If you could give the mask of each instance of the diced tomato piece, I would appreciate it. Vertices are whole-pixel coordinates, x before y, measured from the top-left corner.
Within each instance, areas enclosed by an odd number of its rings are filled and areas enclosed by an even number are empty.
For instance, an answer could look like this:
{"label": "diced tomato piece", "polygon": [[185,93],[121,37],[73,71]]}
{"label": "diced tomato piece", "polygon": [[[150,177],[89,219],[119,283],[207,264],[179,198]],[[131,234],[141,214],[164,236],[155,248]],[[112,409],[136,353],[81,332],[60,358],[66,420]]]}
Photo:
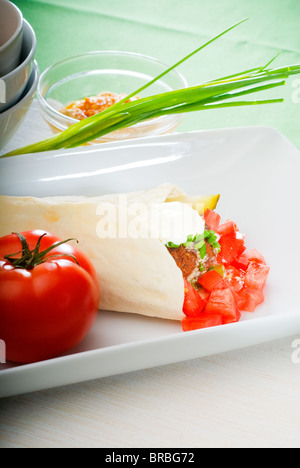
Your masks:
{"label": "diced tomato piece", "polygon": [[204,274],[198,279],[198,283],[209,292],[213,291],[216,288],[222,283],[223,283],[223,279],[221,275],[216,271],[214,270],[210,270]]}
{"label": "diced tomato piece", "polygon": [[223,324],[227,324],[232,323],[239,322],[239,321],[241,317],[241,313],[238,307],[237,306],[236,315],[234,318],[229,316],[230,317],[223,317]]}
{"label": "diced tomato piece", "polygon": [[228,265],[226,269],[226,278],[231,277],[237,277],[241,275],[241,274],[245,275],[245,273],[240,271],[240,270],[236,268],[232,265]]}
{"label": "diced tomato piece", "polygon": [[234,261],[234,266],[238,267],[236,268],[241,268],[246,271],[250,263],[250,262],[254,262],[266,264],[265,258],[264,258],[262,254],[255,249],[253,249],[243,253],[239,258]]}
{"label": "diced tomato piece", "polygon": [[263,290],[265,286],[270,269],[270,267],[262,263],[252,262],[250,262],[250,264],[247,270],[245,278],[245,285],[250,288],[255,289]]}
{"label": "diced tomato piece", "polygon": [[203,311],[205,307],[207,302],[203,299],[202,299],[200,295],[193,287],[188,281],[184,280],[185,290],[185,296],[183,308],[183,311],[185,315],[192,317],[198,316]]}
{"label": "diced tomato piece", "polygon": [[241,256],[232,261],[232,266],[240,270],[242,269],[242,270],[246,271],[248,267],[250,262],[247,256],[246,257],[246,253],[243,253]]}
{"label": "diced tomato piece", "polygon": [[212,315],[204,313],[198,317],[194,318],[195,317],[185,317],[182,321],[182,327],[184,332],[189,331],[206,328],[222,325],[223,324],[223,320],[221,315],[216,314]]}
{"label": "diced tomato piece", "polygon": [[262,254],[255,249],[253,249],[246,252],[245,251],[245,255],[248,257],[249,261],[253,261],[255,262],[267,264],[266,263],[265,259]]}
{"label": "diced tomato piece", "polygon": [[204,215],[204,219],[210,230],[217,232],[217,230],[220,224],[221,218],[221,216],[213,210],[207,209]]}
{"label": "diced tomato piece", "polygon": [[235,259],[239,258],[246,249],[243,239],[238,239],[234,238],[231,236],[225,235],[227,236],[222,236],[219,241],[220,247],[221,245],[221,250],[219,254],[218,255],[218,260],[220,259],[222,261],[226,263],[232,263]]}
{"label": "diced tomato piece", "polygon": [[222,316],[223,323],[228,323],[235,322],[239,320],[241,316],[240,312],[238,308],[236,299],[233,293],[229,287],[225,289],[217,289],[213,290],[211,294],[207,305],[205,309],[205,313],[210,314],[221,314]]}
{"label": "diced tomato piece", "polygon": [[230,288],[234,290],[234,292],[238,292],[243,288],[245,279],[245,273],[243,270],[239,270],[233,266],[231,264],[226,270],[226,274],[225,281],[230,287]]}
{"label": "diced tomato piece", "polygon": [[210,295],[210,292],[206,290],[202,287],[199,287],[199,289],[197,289],[197,291],[202,299],[207,303]]}
{"label": "diced tomato piece", "polygon": [[236,296],[239,309],[246,312],[254,312],[258,306],[264,302],[264,295],[262,290],[250,288],[245,286]]}
{"label": "diced tomato piece", "polygon": [[230,220],[218,226],[217,233],[220,235],[229,235],[235,237],[236,237],[237,227],[235,223],[232,221]]}

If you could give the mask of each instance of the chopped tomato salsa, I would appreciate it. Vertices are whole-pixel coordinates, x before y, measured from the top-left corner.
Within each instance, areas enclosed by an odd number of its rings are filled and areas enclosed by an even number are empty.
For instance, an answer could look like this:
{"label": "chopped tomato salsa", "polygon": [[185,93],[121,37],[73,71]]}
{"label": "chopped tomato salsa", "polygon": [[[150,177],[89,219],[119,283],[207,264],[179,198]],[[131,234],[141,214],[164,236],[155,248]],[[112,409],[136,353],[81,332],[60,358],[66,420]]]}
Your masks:
{"label": "chopped tomato salsa", "polygon": [[184,312],[186,316],[191,317],[200,317],[199,316],[205,308],[206,306],[206,302],[187,280],[184,280],[185,288],[185,299],[183,307],[183,312]]}
{"label": "chopped tomato salsa", "polygon": [[223,324],[222,314],[208,314],[204,313],[196,317],[185,317],[182,321],[182,325],[183,331],[188,331],[217,326]]}
{"label": "chopped tomato salsa", "polygon": [[211,210],[207,210],[204,216],[207,227],[218,235],[220,248],[216,257],[217,263],[198,277],[197,281],[191,284],[185,279],[185,298],[183,311],[186,315],[182,322],[183,331],[188,331],[237,322],[241,319],[241,312],[254,312],[259,305],[264,302],[264,290],[270,269],[261,253],[254,249],[247,251],[244,236],[239,231],[235,223],[230,220],[222,224],[220,215]]}
{"label": "chopped tomato salsa", "polygon": [[215,270],[210,270],[205,274],[201,276],[198,280],[198,284],[200,284],[206,291],[211,292],[223,283],[223,279],[221,275]]}

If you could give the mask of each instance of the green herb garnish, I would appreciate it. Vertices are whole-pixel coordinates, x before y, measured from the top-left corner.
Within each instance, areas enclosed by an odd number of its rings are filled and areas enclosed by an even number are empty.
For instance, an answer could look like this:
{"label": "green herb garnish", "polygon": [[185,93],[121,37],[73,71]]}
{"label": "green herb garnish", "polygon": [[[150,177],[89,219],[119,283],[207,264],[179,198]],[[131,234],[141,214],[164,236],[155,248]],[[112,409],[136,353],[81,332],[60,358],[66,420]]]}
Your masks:
{"label": "green herb garnish", "polygon": [[221,248],[221,247],[218,241],[217,242],[218,237],[216,233],[214,231],[210,230],[209,231],[205,230],[204,233],[205,240],[210,244],[211,244],[214,249],[218,249],[219,252]]}
{"label": "green herb garnish", "polygon": [[207,254],[206,246],[205,242],[204,244],[199,250],[200,255],[201,259],[204,259]]}
{"label": "green herb garnish", "polygon": [[176,244],[175,244],[172,242],[168,242],[166,245],[167,248],[178,248],[181,246]]}
{"label": "green herb garnish", "polygon": [[205,258],[206,254],[207,254],[206,243],[207,242],[212,245],[213,249],[218,249],[219,252],[222,246],[217,242],[218,236],[214,231],[210,230],[209,231],[205,230],[204,233],[200,234],[192,235],[188,235],[187,241],[179,245],[175,244],[172,242],[167,243],[165,247],[172,248],[178,248],[183,245],[186,248],[193,248],[199,251],[201,259]]}
{"label": "green herb garnish", "polygon": [[205,246],[205,241],[204,239],[199,242],[195,244],[195,248],[199,250],[204,246]]}

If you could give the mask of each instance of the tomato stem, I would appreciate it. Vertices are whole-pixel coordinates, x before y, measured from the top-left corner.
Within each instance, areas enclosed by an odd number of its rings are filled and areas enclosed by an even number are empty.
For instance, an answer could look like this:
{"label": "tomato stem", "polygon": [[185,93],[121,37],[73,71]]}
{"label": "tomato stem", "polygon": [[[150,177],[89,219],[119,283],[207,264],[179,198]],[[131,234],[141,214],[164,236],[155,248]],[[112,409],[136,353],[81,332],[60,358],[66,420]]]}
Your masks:
{"label": "tomato stem", "polygon": [[[34,249],[30,250],[27,242],[25,238],[22,234],[13,232],[13,234],[17,235],[21,242],[22,246],[22,250],[16,253],[9,254],[3,257],[16,268],[19,268],[28,270],[32,270],[37,266],[43,263],[50,258],[58,258],[69,257],[73,259],[79,265],[78,261],[73,255],[65,253],[61,254],[57,254],[46,257],[52,250],[72,240],[77,240],[72,238],[62,241],[56,243],[51,246],[43,251],[40,252],[41,244],[42,239],[48,234],[46,232],[40,236]],[[22,254],[21,257],[13,258],[20,254]]]}

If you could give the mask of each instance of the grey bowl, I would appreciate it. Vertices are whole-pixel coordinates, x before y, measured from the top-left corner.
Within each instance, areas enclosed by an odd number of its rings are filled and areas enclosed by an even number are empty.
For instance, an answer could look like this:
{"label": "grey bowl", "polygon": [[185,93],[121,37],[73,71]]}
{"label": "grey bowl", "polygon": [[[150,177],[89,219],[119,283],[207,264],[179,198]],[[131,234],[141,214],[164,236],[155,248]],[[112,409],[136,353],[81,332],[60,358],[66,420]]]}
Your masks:
{"label": "grey bowl", "polygon": [[22,45],[23,27],[23,16],[20,10],[11,2],[7,0],[0,0],[0,78],[13,70],[18,66],[19,62]]}
{"label": "grey bowl", "polygon": [[5,147],[12,138],[17,130],[24,119],[34,98],[37,89],[39,78],[39,69],[36,61],[34,60],[31,74],[29,80],[25,89],[19,101],[16,105],[4,112],[0,114],[0,149]]}
{"label": "grey bowl", "polygon": [[0,79],[0,114],[16,104],[20,98],[26,87],[33,67],[34,57],[36,49],[36,37],[32,28],[28,22],[24,19],[23,24],[23,40],[21,53],[21,57],[19,61],[19,66],[9,73]]}

